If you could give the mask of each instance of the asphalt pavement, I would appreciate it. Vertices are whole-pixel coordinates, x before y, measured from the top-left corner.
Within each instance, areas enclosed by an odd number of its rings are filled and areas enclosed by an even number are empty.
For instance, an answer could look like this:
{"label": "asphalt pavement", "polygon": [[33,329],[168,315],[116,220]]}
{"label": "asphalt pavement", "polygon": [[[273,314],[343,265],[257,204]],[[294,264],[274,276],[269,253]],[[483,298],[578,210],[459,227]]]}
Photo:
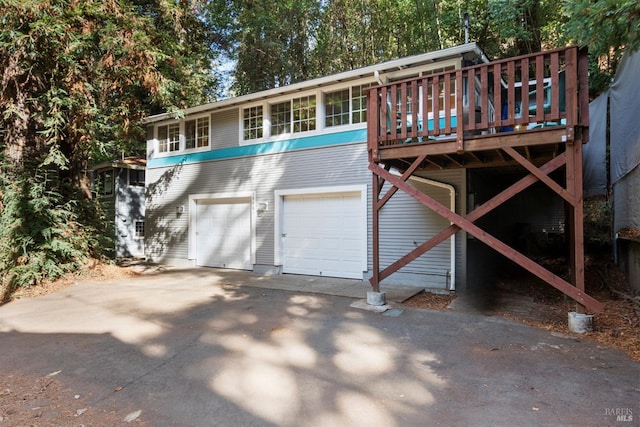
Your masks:
{"label": "asphalt pavement", "polygon": [[[106,409],[131,408],[139,410],[149,426],[640,426],[640,365],[621,352],[572,335],[553,333],[480,313],[397,308],[381,314],[351,306],[369,290],[365,283],[297,276],[257,276],[250,273],[201,268],[162,271],[137,277],[97,283],[82,282],[62,291],[37,298],[15,301],[0,307],[0,365],[28,375],[43,376],[55,371],[59,382],[87,397],[89,404]],[[330,291],[340,286],[351,289],[348,295]],[[625,422],[615,414],[626,413]]]}

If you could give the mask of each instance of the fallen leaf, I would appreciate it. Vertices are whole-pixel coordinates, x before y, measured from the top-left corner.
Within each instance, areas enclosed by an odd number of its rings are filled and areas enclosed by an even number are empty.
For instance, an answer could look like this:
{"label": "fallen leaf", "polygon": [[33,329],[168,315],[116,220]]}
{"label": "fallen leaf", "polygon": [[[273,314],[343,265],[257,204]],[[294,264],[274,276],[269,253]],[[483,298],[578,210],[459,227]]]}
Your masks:
{"label": "fallen leaf", "polygon": [[78,409],[76,412],[75,416],[79,416],[86,412],[87,410],[87,408],[81,408],[83,409]]}
{"label": "fallen leaf", "polygon": [[535,411],[539,411],[539,408],[534,406],[533,408],[532,406],[532,410]]}
{"label": "fallen leaf", "polygon": [[117,392],[121,391],[123,388],[122,386],[119,386],[115,388],[114,391]]}
{"label": "fallen leaf", "polygon": [[124,419],[125,422],[130,422],[135,420],[140,416],[142,411],[141,410],[137,410],[127,415]]}

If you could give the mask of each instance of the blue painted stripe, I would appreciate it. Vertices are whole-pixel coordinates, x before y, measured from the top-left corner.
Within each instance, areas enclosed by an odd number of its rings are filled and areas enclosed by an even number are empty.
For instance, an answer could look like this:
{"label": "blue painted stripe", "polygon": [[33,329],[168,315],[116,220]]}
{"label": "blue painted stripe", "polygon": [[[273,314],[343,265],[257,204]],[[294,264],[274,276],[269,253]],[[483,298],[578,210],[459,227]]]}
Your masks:
{"label": "blue painted stripe", "polygon": [[366,129],[332,133],[265,143],[225,148],[193,153],[181,153],[177,155],[148,159],[147,164],[147,168],[173,166],[179,164],[200,162],[205,161],[227,159],[250,156],[279,153],[296,150],[323,147],[349,143],[362,142],[366,142]]}

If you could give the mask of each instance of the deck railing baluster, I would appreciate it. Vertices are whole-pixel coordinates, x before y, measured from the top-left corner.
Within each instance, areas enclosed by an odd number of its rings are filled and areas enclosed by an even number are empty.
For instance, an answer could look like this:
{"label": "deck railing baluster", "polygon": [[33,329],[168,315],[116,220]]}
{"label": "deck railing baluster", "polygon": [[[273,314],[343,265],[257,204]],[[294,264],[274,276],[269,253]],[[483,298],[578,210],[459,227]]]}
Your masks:
{"label": "deck railing baluster", "polygon": [[[578,49],[573,47],[553,51],[523,56],[436,74],[409,79],[372,88],[368,93],[377,99],[367,105],[376,109],[369,112],[370,121],[377,119],[375,129],[368,133],[369,138],[376,134],[378,147],[391,147],[408,143],[431,143],[456,139],[458,148],[462,146],[461,141],[489,133],[501,133],[553,126],[574,127],[581,114],[575,108],[589,108],[580,104],[587,102],[586,84],[578,81]],[[580,85],[580,99],[576,94]]]}

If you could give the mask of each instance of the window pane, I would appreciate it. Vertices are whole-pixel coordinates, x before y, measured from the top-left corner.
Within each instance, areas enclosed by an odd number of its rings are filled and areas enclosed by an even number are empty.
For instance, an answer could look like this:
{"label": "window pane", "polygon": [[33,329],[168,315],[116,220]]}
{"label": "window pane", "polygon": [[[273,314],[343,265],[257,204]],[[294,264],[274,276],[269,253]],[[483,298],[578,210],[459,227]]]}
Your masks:
{"label": "window pane", "polygon": [[276,104],[271,105],[271,135],[279,135],[283,134],[290,133],[291,125],[291,104],[288,100],[287,102]]}
{"label": "window pane", "polygon": [[138,238],[143,238],[144,236],[144,221],[135,221],[135,237]]}
{"label": "window pane", "polygon": [[111,171],[107,172],[104,172],[102,182],[103,186],[102,187],[102,194],[105,195],[112,195],[113,193],[113,175]]}
{"label": "window pane", "polygon": [[349,124],[349,90],[347,89],[341,91],[325,94],[325,126],[328,127]]}
{"label": "window pane", "polygon": [[297,98],[292,101],[293,105],[293,132],[303,132],[313,130],[316,128],[316,104],[315,95],[311,95],[305,97]]}
{"label": "window pane", "polygon": [[173,151],[179,151],[179,123],[174,123],[169,125],[168,126],[168,151],[172,152]]}
{"label": "window pane", "polygon": [[244,133],[243,139],[248,140],[262,138],[263,134],[263,106],[255,106],[257,107],[246,108],[243,112],[243,125]]}
{"label": "window pane", "polygon": [[145,182],[145,172],[144,170],[140,170],[130,169],[129,172],[129,185],[132,186],[144,186]]}
{"label": "window pane", "polygon": [[168,134],[168,128],[165,124],[164,126],[159,126],[158,129],[158,134],[159,152],[166,152],[167,150],[168,144],[167,146],[168,140],[167,142]]}
{"label": "window pane", "polygon": [[185,148],[190,149],[195,148],[196,144],[196,124],[195,120],[187,120],[185,123]]}
{"label": "window pane", "polygon": [[352,86],[352,96],[351,100],[352,104],[352,123],[362,123],[366,122],[367,117],[366,112],[366,93],[365,89],[371,86],[371,84],[364,84],[366,85]]}
{"label": "window pane", "polygon": [[197,120],[197,147],[205,147],[209,146],[209,117],[203,117],[198,119]]}

